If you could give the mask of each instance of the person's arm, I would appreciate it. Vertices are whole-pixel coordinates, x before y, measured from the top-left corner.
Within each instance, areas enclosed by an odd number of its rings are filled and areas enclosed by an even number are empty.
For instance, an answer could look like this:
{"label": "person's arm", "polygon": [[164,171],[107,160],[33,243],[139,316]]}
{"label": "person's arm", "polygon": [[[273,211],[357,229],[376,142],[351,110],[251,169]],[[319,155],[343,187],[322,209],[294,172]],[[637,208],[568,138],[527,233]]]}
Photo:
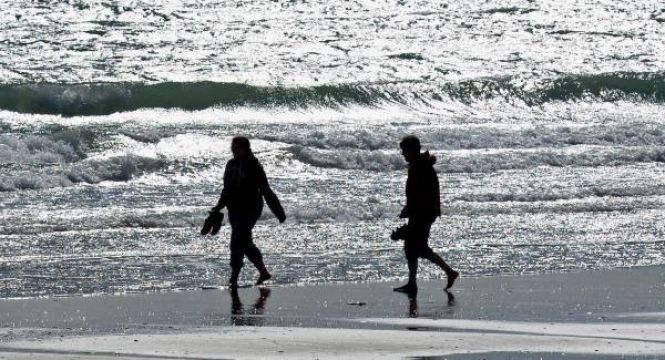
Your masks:
{"label": "person's arm", "polygon": [[218,212],[222,210],[228,203],[230,196],[231,192],[232,182],[230,179],[231,173],[230,167],[230,163],[227,163],[224,174],[223,184],[223,188],[216,206],[211,209],[211,212]]}
{"label": "person's arm", "polygon": [[435,222],[435,219],[441,215],[440,202],[440,186],[438,178],[436,171],[432,168],[429,172],[429,177],[427,186],[428,190],[426,197],[428,206],[429,214],[432,218],[430,220]]}
{"label": "person's arm", "polygon": [[406,198],[406,202],[404,206],[399,215],[399,218],[410,218],[410,205],[413,201],[413,186],[412,182],[415,180],[412,177],[411,171],[408,172],[406,183],[405,192]]}
{"label": "person's arm", "polygon": [[278,219],[282,224],[286,219],[285,212],[276,194],[272,190],[269,185],[265,172],[262,166],[258,163],[257,170],[258,182],[261,194],[262,194],[268,206],[273,213]]}

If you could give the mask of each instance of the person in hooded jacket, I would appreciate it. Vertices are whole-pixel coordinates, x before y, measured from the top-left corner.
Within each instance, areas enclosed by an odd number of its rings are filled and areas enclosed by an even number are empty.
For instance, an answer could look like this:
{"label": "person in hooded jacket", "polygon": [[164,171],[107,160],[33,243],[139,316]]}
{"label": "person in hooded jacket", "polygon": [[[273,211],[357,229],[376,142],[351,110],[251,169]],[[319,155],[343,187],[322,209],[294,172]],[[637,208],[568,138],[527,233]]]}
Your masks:
{"label": "person in hooded jacket", "polygon": [[224,175],[224,185],[217,205],[211,209],[212,213],[220,212],[225,206],[228,210],[228,217],[231,227],[230,256],[231,276],[229,282],[231,288],[237,287],[239,274],[244,264],[245,256],[251,261],[260,273],[256,285],[260,285],[272,277],[264,263],[262,254],[253,242],[252,233],[253,228],[262,213],[265,199],[270,209],[282,224],[286,219],[286,215],[277,197],[270,187],[264,169],[252,152],[249,139],[245,137],[239,136],[232,139],[231,148],[234,157],[226,164]]}
{"label": "person in hooded jacket", "polygon": [[408,175],[406,185],[406,205],[401,212],[400,218],[408,218],[408,223],[392,233],[391,238],[395,240],[404,239],[404,249],[409,271],[409,279],[407,284],[393,290],[410,294],[417,292],[417,285],[416,281],[418,266],[418,259],[423,258],[429,260],[443,269],[447,276],[447,283],[446,290],[452,287],[459,274],[454,270],[437,254],[429,247],[428,242],[431,227],[436,218],[441,216],[439,183],[437,174],[433,166],[437,159],[428,152],[421,153],[421,144],[417,137],[411,135],[403,138],[400,144],[403,156],[408,164]]}

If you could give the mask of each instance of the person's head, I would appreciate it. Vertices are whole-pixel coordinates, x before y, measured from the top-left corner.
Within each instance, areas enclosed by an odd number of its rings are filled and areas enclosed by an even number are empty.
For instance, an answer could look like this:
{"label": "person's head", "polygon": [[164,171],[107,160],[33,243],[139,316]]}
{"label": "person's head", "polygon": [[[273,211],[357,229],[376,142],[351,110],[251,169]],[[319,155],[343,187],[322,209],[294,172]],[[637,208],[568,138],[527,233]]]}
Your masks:
{"label": "person's head", "polygon": [[408,135],[403,138],[400,143],[401,152],[405,160],[410,163],[416,160],[420,154],[421,146],[419,139],[413,135]]}
{"label": "person's head", "polygon": [[243,136],[237,136],[232,139],[231,148],[233,155],[234,159],[239,160],[247,159],[246,158],[251,155],[251,151],[250,142],[248,138]]}

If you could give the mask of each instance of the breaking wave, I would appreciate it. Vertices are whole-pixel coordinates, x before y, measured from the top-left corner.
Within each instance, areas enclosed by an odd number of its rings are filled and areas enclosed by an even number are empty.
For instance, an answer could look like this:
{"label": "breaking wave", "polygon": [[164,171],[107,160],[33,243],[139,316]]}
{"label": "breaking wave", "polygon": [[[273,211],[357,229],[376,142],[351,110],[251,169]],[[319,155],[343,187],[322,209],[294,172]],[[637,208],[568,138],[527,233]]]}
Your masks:
{"label": "breaking wave", "polygon": [[404,169],[406,165],[399,154],[381,151],[366,151],[348,150],[344,149],[333,151],[329,151],[309,148],[296,145],[289,149],[298,160],[311,165],[328,168],[351,169],[357,169],[377,171],[394,170]]}
{"label": "breaking wave", "polygon": [[[435,166],[438,171],[445,173],[490,173],[505,170],[525,169],[542,166],[561,167],[567,166],[586,167],[615,166],[639,163],[665,163],[665,149],[658,146],[648,146],[613,148],[591,146],[571,151],[566,149],[548,149],[487,151],[458,152],[448,153],[435,152],[438,158],[438,162]],[[391,171],[403,169],[406,165],[400,155],[396,152],[357,150],[348,149],[333,151],[294,146],[289,149],[299,161],[318,167],[377,171]]]}
{"label": "breaking wave", "polygon": [[54,164],[69,163],[80,159],[81,156],[74,144],[55,140],[41,136],[28,136],[20,138],[16,136],[0,135],[0,166],[5,167],[14,164]]}
{"label": "breaking wave", "polygon": [[[614,73],[566,75],[552,79],[542,80],[534,85],[515,77],[479,79],[447,84],[443,88],[443,93],[453,98],[466,103],[478,100],[494,98],[504,98],[510,102],[518,100],[530,105],[536,105],[553,101],[568,101],[585,100],[607,102],[613,102],[622,100],[661,103],[665,102],[665,73],[659,72],[650,73],[630,72],[612,72]],[[434,99],[440,95],[434,94]]]}
{"label": "breaking wave", "polygon": [[79,183],[95,184],[104,181],[128,181],[141,174],[158,170],[163,168],[167,165],[164,160],[127,154],[102,160],[84,161],[79,163],[67,165],[61,165],[54,167],[25,167],[19,171],[15,171],[10,175],[0,175],[0,191],[32,190],[36,190],[70,186]]}
{"label": "breaking wave", "polygon": [[294,108],[313,106],[335,106],[347,104],[356,104],[371,105],[386,97],[369,87],[349,85],[326,85],[310,87],[265,87],[234,83],[196,82],[169,82],[153,84],[133,83],[42,84],[14,84],[0,85],[0,109],[23,113],[56,114],[67,116],[92,115],[103,115],[146,108],[177,108],[193,111],[219,106],[249,106],[253,107],[284,106]]}
{"label": "breaking wave", "polygon": [[[436,128],[428,127],[412,129],[410,132],[419,137],[425,148],[452,150],[461,149],[477,149],[510,148],[522,149],[544,147],[562,147],[580,145],[619,146],[665,145],[665,125],[654,123],[639,123],[581,126],[533,126],[518,128],[507,128],[491,126],[459,127],[446,127]],[[395,149],[404,132],[398,129],[374,128],[370,130],[356,127],[345,129],[335,126],[321,126],[314,130],[306,130],[291,128],[286,132],[271,134],[256,134],[259,139],[321,149],[333,150],[337,149],[388,150]]]}
{"label": "breaking wave", "polygon": [[32,189],[43,189],[68,186],[78,183],[86,183],[93,184],[105,181],[127,181],[142,173],[162,169],[165,165],[165,161],[159,159],[129,154],[100,159],[87,159],[82,151],[82,147],[80,135],[64,137],[66,132],[57,134],[54,138],[37,135],[31,135],[22,137],[5,135],[0,137],[0,169],[4,170],[0,178],[0,191],[10,191]]}
{"label": "breaking wave", "polygon": [[236,83],[199,82],[131,83],[89,83],[67,84],[44,83],[0,85],[0,109],[22,113],[53,114],[68,116],[103,115],[147,108],[178,108],[191,111],[217,107],[285,107],[294,109],[312,107],[336,107],[354,104],[372,106],[390,102],[413,106],[434,106],[438,102],[455,102],[470,103],[489,99],[502,98],[511,103],[519,102],[531,106],[554,101],[589,101],[612,102],[621,100],[665,103],[665,73],[614,72],[613,73],[566,75],[537,81],[521,77],[486,78],[439,84],[422,81],[379,83],[336,84],[304,87],[258,86]]}

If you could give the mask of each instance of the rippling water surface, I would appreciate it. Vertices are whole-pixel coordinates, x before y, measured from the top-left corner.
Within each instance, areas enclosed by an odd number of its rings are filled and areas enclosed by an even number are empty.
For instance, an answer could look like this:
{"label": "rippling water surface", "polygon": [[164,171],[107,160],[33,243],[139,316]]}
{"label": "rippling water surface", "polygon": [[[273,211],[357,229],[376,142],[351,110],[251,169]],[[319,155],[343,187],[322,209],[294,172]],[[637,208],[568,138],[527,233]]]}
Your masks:
{"label": "rippling water surface", "polygon": [[[223,283],[228,274],[228,226],[215,238],[196,234],[208,208],[216,202],[232,135],[248,135],[288,213],[288,223],[281,225],[267,212],[256,229],[256,239],[280,283],[374,280],[396,279],[407,275],[400,244],[387,239],[402,205],[406,167],[396,146],[403,134],[416,134],[439,159],[437,166],[442,185],[443,215],[433,228],[431,244],[466,275],[506,274],[665,264],[665,118],[665,9],[659,1],[497,1],[493,2],[389,1],[289,1],[18,1],[0,1],[0,182],[0,297],[81,294],[188,288]],[[442,274],[429,265],[422,267],[422,277],[437,278]]]}

